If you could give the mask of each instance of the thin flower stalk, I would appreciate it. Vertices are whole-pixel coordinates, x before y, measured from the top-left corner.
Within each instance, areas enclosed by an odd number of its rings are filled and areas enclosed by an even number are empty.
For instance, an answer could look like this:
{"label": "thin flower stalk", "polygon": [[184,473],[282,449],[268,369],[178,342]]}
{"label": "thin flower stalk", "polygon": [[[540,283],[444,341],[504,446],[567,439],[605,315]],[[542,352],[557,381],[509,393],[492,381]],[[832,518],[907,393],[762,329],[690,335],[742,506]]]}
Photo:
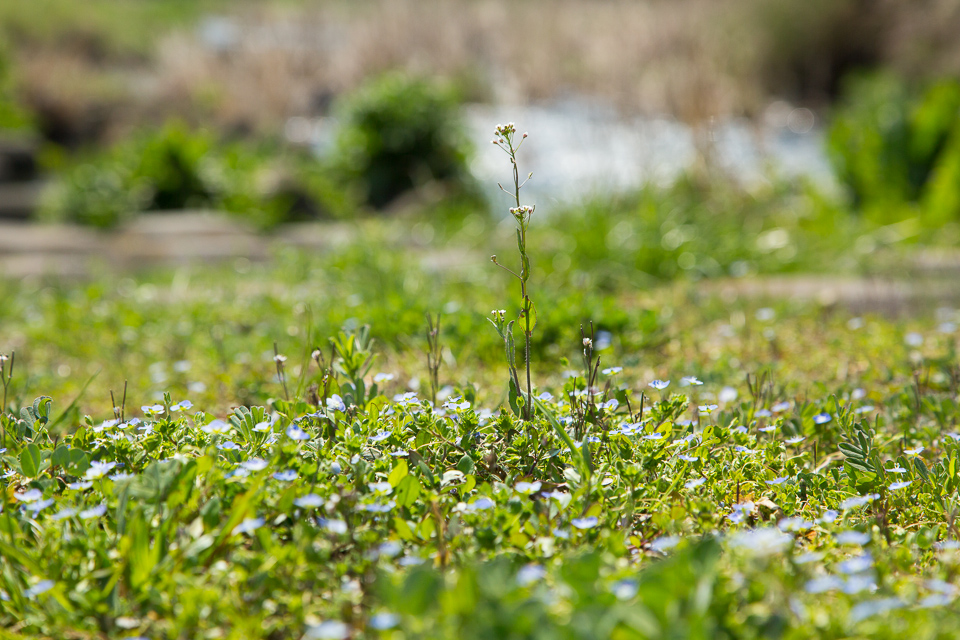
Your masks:
{"label": "thin flower stalk", "polygon": [[[512,340],[501,334],[507,344],[507,356],[510,361],[511,373],[519,395],[524,396],[523,410],[524,418],[529,421],[532,417],[531,343],[532,332],[535,326],[535,308],[529,294],[530,262],[527,250],[527,232],[535,207],[521,204],[520,191],[527,181],[532,177],[532,173],[521,183],[516,155],[528,134],[523,133],[519,141],[515,143],[516,129],[513,123],[497,126],[493,143],[505,151],[510,159],[513,177],[513,191],[509,191],[498,183],[501,190],[510,195],[514,199],[516,206],[509,209],[518,226],[516,230],[518,251],[520,255],[520,267],[518,272],[498,262],[496,254],[491,257],[492,262],[515,277],[520,282],[521,308],[519,319],[523,321],[526,378],[526,393],[522,392],[512,357]],[[512,327],[512,322],[506,326],[509,332]]]}

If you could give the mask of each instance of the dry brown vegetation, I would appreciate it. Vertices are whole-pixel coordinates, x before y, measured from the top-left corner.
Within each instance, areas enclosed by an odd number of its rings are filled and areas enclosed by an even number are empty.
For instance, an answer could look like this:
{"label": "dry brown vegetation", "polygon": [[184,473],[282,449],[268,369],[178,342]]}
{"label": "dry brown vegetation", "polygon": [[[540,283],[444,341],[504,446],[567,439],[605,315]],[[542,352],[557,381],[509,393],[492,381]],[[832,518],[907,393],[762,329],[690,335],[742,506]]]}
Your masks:
{"label": "dry brown vegetation", "polygon": [[77,37],[48,37],[40,41],[19,40],[20,85],[30,104],[63,120],[95,121],[106,108],[120,127],[176,116],[239,130],[274,128],[288,116],[324,113],[334,97],[352,89],[371,75],[397,68],[449,78],[461,86],[467,98],[515,103],[584,94],[630,112],[669,113],[694,124],[715,116],[755,114],[775,96],[816,107],[830,103],[847,72],[886,64],[910,78],[960,74],[960,2],[954,0],[524,0],[368,0],[361,2],[279,2],[218,6],[227,13],[227,43],[218,48],[203,44],[198,28],[159,29],[147,56],[109,55],[110,47],[58,50],[58,43],[76,43]]}

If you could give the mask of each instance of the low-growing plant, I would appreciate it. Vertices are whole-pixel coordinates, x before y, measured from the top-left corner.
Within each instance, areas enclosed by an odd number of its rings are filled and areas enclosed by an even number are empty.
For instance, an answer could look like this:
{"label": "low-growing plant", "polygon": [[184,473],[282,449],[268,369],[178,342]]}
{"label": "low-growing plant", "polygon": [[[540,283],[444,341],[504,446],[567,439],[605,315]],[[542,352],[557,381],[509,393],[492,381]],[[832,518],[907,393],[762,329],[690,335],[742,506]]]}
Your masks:
{"label": "low-growing plant", "polygon": [[516,129],[512,122],[505,125],[498,125],[493,142],[508,154],[512,168],[513,178],[513,191],[508,191],[498,183],[499,188],[515,200],[516,206],[510,208],[510,214],[517,223],[516,234],[520,265],[516,272],[498,261],[496,254],[491,257],[493,263],[516,278],[520,286],[520,310],[518,318],[523,324],[524,348],[524,357],[526,372],[525,394],[516,369],[515,346],[513,335],[514,321],[505,322],[505,311],[493,311],[494,318],[490,320],[504,341],[510,374],[511,395],[522,408],[523,415],[527,421],[531,420],[533,413],[531,370],[531,337],[536,324],[536,309],[529,294],[530,262],[527,250],[527,233],[535,207],[521,204],[520,192],[524,184],[532,177],[532,173],[521,183],[516,154],[529,134],[523,133],[519,141],[516,140]]}
{"label": "low-growing plant", "polygon": [[318,161],[289,154],[281,155],[271,148],[264,152],[248,145],[221,142],[209,132],[191,130],[180,123],[169,123],[157,132],[137,135],[105,152],[80,160],[65,171],[43,205],[40,216],[104,228],[112,227],[142,212],[159,210],[216,209],[235,213],[259,229],[269,229],[281,223],[308,219],[344,217],[354,207],[344,189],[339,188]]}
{"label": "low-growing plant", "polygon": [[892,75],[855,76],[848,80],[845,95],[833,119],[829,133],[829,150],[839,177],[852,193],[856,207],[882,222],[892,222],[919,215],[927,226],[932,227],[960,219],[960,81],[946,79],[930,84],[919,91],[913,91]]}
{"label": "low-growing plant", "polygon": [[405,193],[432,181],[442,183],[456,191],[470,196],[475,190],[468,167],[470,148],[457,108],[457,101],[450,89],[432,81],[392,72],[362,87],[341,106],[341,125],[333,155],[335,168],[348,180],[358,185],[363,201],[375,209],[382,209]]}
{"label": "low-growing plant", "polygon": [[[573,372],[559,355],[538,362],[538,395],[522,387],[504,312],[494,313],[501,342],[481,336],[486,317],[447,303],[491,306],[503,293],[479,274],[465,295],[464,279],[444,272],[429,280],[416,261],[385,246],[354,248],[237,273],[197,274],[194,284],[174,296],[168,274],[117,281],[105,278],[78,288],[11,286],[0,299],[0,340],[17,344],[17,380],[2,358],[0,373],[11,393],[0,413],[5,438],[0,445],[0,632],[16,637],[105,636],[359,639],[450,638],[869,638],[933,637],[956,625],[960,434],[955,433],[957,312],[899,322],[784,302],[769,306],[690,293],[687,287],[642,292],[612,283],[612,294],[576,292],[569,282],[536,284],[538,303],[590,312],[614,305],[624,314],[616,336],[584,325],[578,337],[557,327],[556,352],[581,351],[584,365]],[[402,347],[422,340],[424,312],[443,306],[445,339],[454,342],[461,364],[450,374],[460,385],[423,399],[405,374],[424,371],[420,350]],[[84,397],[86,372],[101,366],[114,382],[131,375],[130,396],[148,398],[136,414],[98,386],[99,400]],[[507,347],[514,397],[504,399],[489,368],[494,345]],[[522,271],[529,274],[530,239],[518,232]],[[440,355],[438,324],[429,320],[431,361]],[[663,340],[644,343],[651,308]],[[361,325],[355,314],[359,310],[386,325]],[[520,309],[532,310],[529,290],[521,287]],[[771,362],[769,342],[776,336],[782,344]],[[544,316],[555,322],[570,325],[570,315]],[[328,348],[306,350],[328,334]],[[59,410],[63,394],[85,399],[75,400]]]}

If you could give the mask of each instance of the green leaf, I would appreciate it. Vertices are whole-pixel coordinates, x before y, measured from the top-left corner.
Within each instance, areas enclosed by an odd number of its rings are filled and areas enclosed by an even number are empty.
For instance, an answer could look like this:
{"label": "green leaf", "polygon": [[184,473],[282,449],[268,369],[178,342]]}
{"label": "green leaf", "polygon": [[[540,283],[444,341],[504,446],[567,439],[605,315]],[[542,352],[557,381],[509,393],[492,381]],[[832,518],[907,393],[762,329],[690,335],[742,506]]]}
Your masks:
{"label": "green leaf", "polygon": [[456,468],[461,471],[465,475],[472,475],[475,470],[475,463],[469,455],[464,455],[458,463]]}
{"label": "green leaf", "polygon": [[400,459],[388,477],[388,481],[392,487],[396,488],[403,478],[407,476],[409,471],[408,464],[405,459]]}
{"label": "green leaf", "polygon": [[20,464],[23,475],[30,478],[34,478],[39,474],[42,457],[39,447],[35,444],[31,443],[24,447],[20,455]]}
{"label": "green leaf", "polygon": [[85,473],[90,466],[89,455],[85,451],[78,449],[70,449],[68,456],[68,460],[66,466],[67,471],[73,475],[80,475]]}
{"label": "green leaf", "polygon": [[395,493],[396,503],[400,506],[409,508],[414,504],[421,491],[421,485],[416,476],[408,475],[401,480],[396,488]]}
{"label": "green leaf", "polygon": [[858,459],[862,460],[865,459],[865,455],[864,451],[855,445],[843,442],[838,445],[840,450],[847,458]]}
{"label": "green leaf", "polygon": [[550,409],[540,400],[533,398],[536,408],[540,410],[559,437],[566,444],[571,454],[580,464],[582,473],[588,480],[592,474],[592,471],[589,462],[585,459],[581,450],[576,447],[572,439],[559,423]]}
{"label": "green leaf", "polygon": [[520,416],[521,414],[520,396],[517,387],[512,376],[509,380],[509,388],[508,395],[510,408],[516,416]]}
{"label": "green leaf", "polygon": [[52,455],[51,461],[54,466],[64,467],[68,464],[70,451],[68,446],[60,444],[54,451]]}

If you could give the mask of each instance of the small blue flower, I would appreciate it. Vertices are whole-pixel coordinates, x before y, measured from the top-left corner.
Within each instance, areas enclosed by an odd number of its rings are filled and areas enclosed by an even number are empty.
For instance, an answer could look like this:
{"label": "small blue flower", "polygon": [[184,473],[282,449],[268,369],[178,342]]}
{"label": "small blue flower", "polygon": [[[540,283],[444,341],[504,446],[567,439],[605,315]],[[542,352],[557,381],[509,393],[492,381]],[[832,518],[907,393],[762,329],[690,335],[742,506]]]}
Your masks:
{"label": "small blue flower", "polygon": [[378,546],[377,550],[380,555],[392,558],[397,556],[403,551],[402,545],[396,541],[386,541]]}
{"label": "small blue flower", "polygon": [[831,523],[835,521],[839,517],[839,513],[834,510],[826,510],[823,514],[818,520],[818,522],[823,523]]}
{"label": "small blue flower", "polygon": [[495,503],[491,498],[483,496],[473,501],[472,503],[465,505],[464,509],[465,511],[474,512],[480,510],[486,510],[494,507]]}
{"label": "small blue flower", "polygon": [[546,575],[546,570],[541,565],[531,564],[521,568],[516,577],[517,583],[521,586],[526,586],[543,579]]}
{"label": "small blue flower", "polygon": [[295,505],[302,508],[320,508],[325,502],[323,498],[313,493],[309,493],[294,500]]}
{"label": "small blue flower", "polygon": [[549,392],[545,391],[540,394],[536,398],[542,401],[547,402],[554,400],[554,396]]}
{"label": "small blue flower", "polygon": [[309,627],[304,637],[313,640],[346,640],[350,635],[350,628],[343,622],[331,620],[326,620],[317,625]]}
{"label": "small blue flower", "polygon": [[257,472],[266,469],[270,464],[264,459],[255,457],[240,463],[242,467],[252,472]]}
{"label": "small blue flower", "polygon": [[659,553],[663,553],[677,546],[681,540],[680,537],[672,535],[658,537],[650,543],[650,549]]}
{"label": "small blue flower", "polygon": [[265,524],[264,518],[258,517],[256,518],[246,519],[235,527],[232,532],[233,535],[247,533],[248,535]]}
{"label": "small blue flower", "polygon": [[682,460],[688,462],[694,462],[698,460],[698,457],[694,456],[690,456],[685,454],[677,454],[677,457]]}
{"label": "small blue flower", "polygon": [[358,508],[371,513],[388,513],[397,505],[393,500],[386,503],[374,503],[359,505]]}
{"label": "small blue flower", "polygon": [[103,504],[84,510],[79,513],[79,518],[85,520],[103,516],[107,510],[107,506]]}
{"label": "small blue flower", "polygon": [[31,599],[54,588],[55,582],[51,580],[42,580],[24,591],[24,596],[29,599]]}
{"label": "small blue flower", "polygon": [[290,425],[286,430],[286,435],[294,440],[301,441],[309,440],[310,436],[304,430],[299,427],[295,425]]}
{"label": "small blue flower", "polygon": [[116,462],[110,462],[92,461],[89,468],[85,471],[85,477],[90,480],[103,478],[108,472],[116,466]]}
{"label": "small blue flower", "polygon": [[816,578],[807,582],[804,588],[807,593],[814,594],[818,594],[841,589],[845,584],[843,580],[835,576],[823,576],[825,577]]}
{"label": "small blue flower", "polygon": [[383,430],[376,432],[376,434],[369,437],[369,441],[373,443],[377,443],[385,440],[390,437],[391,433],[390,431]]}
{"label": "small blue flower", "polygon": [[784,518],[778,521],[777,526],[781,531],[790,532],[794,532],[806,530],[812,528],[816,524],[799,517],[791,517],[789,518]]}
{"label": "small blue flower", "polygon": [[144,415],[148,417],[153,417],[158,416],[163,414],[165,410],[163,405],[156,404],[154,405],[147,405],[141,406],[141,410]]}
{"label": "small blue flower", "polygon": [[65,508],[50,516],[50,520],[58,521],[70,517],[74,516],[77,512],[77,510],[73,508]]}
{"label": "small blue flower", "polygon": [[880,497],[879,494],[869,494],[865,496],[854,496],[846,499],[841,503],[840,508],[842,510],[846,510],[861,507]]}
{"label": "small blue flower", "polygon": [[813,419],[814,423],[818,425],[826,424],[832,420],[832,415],[828,413],[821,413],[814,416]]}
{"label": "small blue flower", "polygon": [[229,451],[236,450],[240,450],[241,448],[240,446],[231,440],[221,443],[219,443],[216,445],[218,449],[223,450]]}
{"label": "small blue flower", "polygon": [[292,481],[298,478],[297,472],[293,470],[285,470],[278,472],[274,473],[272,477],[279,481],[287,482]]}
{"label": "small blue flower", "polygon": [[859,622],[867,618],[892,610],[904,607],[905,603],[897,597],[889,597],[861,602],[854,606],[850,611],[850,620],[855,623]]}
{"label": "small blue flower", "polygon": [[703,385],[703,382],[699,380],[694,376],[686,376],[681,378],[681,383],[680,381],[681,386],[698,386]]}
{"label": "small blue flower", "polygon": [[649,383],[650,387],[656,390],[664,390],[669,386],[670,382],[669,380],[665,380],[667,381],[657,379]]}
{"label": "small blue flower", "polygon": [[698,487],[702,485],[706,482],[706,478],[696,478],[685,483],[685,489],[691,490]]}
{"label": "small blue flower", "polygon": [[698,408],[699,413],[711,413],[718,409],[718,405],[714,404],[710,404],[706,405],[700,405]]}
{"label": "small blue flower", "polygon": [[636,596],[639,586],[636,580],[625,579],[614,583],[611,587],[612,592],[618,600],[624,601],[629,600]]}
{"label": "small blue flower", "polygon": [[889,489],[896,491],[905,488],[911,484],[912,484],[912,481],[902,481],[900,482],[896,482],[889,485]]}
{"label": "small blue flower", "polygon": [[14,493],[14,496],[18,501],[27,503],[34,502],[41,499],[43,495],[43,492],[37,489],[29,489],[28,491],[20,493]]}
{"label": "small blue flower", "polygon": [[903,452],[906,454],[912,456],[917,456],[925,450],[925,446],[919,445],[912,449],[908,449]]}
{"label": "small blue flower", "polygon": [[321,520],[321,525],[332,533],[341,535],[347,533],[348,529],[346,522],[338,519],[334,519],[332,520]]}
{"label": "small blue flower", "polygon": [[854,530],[838,532],[835,536],[836,541],[840,544],[864,545],[871,541],[871,534]]}
{"label": "small blue flower", "polygon": [[772,412],[768,409],[764,408],[755,412],[755,417],[764,418],[768,418],[772,416]]}
{"label": "small blue flower", "polygon": [[370,491],[381,495],[388,495],[392,493],[393,489],[392,485],[388,482],[384,481],[383,482],[369,483],[368,487]]}
{"label": "small blue flower", "polygon": [[784,441],[788,444],[794,445],[792,444],[797,444],[805,440],[807,438],[804,436],[795,436]]}
{"label": "small blue flower", "polygon": [[837,570],[842,573],[847,574],[853,574],[865,572],[873,568],[873,559],[870,553],[863,553],[862,555],[845,560],[837,565]]}
{"label": "small blue flower", "polygon": [[807,552],[802,554],[795,557],[793,561],[797,564],[809,564],[814,562],[818,562],[822,560],[824,556],[824,554],[820,552]]}
{"label": "small blue flower", "polygon": [[516,491],[520,493],[526,494],[530,494],[535,493],[541,489],[542,484],[538,480],[533,482],[518,482],[515,486]]}
{"label": "small blue flower", "polygon": [[222,420],[215,419],[208,424],[203,426],[202,429],[205,433],[212,434],[224,434],[229,432],[232,428],[229,424]]}
{"label": "small blue flower", "polygon": [[764,481],[770,485],[779,485],[785,483],[790,477],[778,477],[771,480]]}
{"label": "small blue flower", "polygon": [[598,518],[594,515],[589,517],[581,518],[576,518],[571,520],[571,525],[582,530],[590,529],[598,526],[599,522]]}
{"label": "small blue flower", "polygon": [[26,506],[25,509],[31,512],[35,516],[42,510],[54,504],[54,499],[50,499],[42,500],[41,501],[32,503]]}
{"label": "small blue flower", "polygon": [[381,612],[370,617],[369,624],[370,627],[376,630],[387,630],[398,626],[399,622],[399,617],[393,613],[385,612]]}
{"label": "small blue flower", "polygon": [[170,409],[173,412],[177,412],[183,410],[190,410],[193,406],[192,402],[188,400],[183,400],[171,406]]}
{"label": "small blue flower", "polygon": [[342,399],[337,393],[326,399],[326,405],[328,409],[341,412],[346,412],[346,407]]}
{"label": "small blue flower", "polygon": [[612,367],[601,370],[604,375],[614,375],[618,374],[623,371],[621,366],[615,366],[617,367]]}

